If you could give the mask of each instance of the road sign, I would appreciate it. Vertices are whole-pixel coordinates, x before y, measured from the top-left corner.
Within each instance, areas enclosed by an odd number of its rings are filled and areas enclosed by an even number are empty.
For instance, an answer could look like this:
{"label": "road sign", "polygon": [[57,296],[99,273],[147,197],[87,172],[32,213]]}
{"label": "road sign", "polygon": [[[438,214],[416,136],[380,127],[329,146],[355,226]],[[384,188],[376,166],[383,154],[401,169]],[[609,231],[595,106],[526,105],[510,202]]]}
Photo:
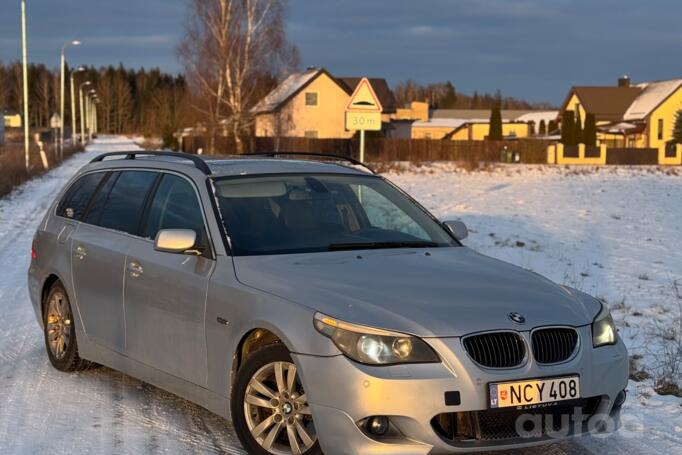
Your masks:
{"label": "road sign", "polygon": [[382,126],[381,113],[383,109],[381,103],[367,78],[362,78],[358,85],[355,89],[346,107],[345,122],[346,130],[360,130],[360,160],[364,162],[365,136],[365,131],[380,131]]}
{"label": "road sign", "polygon": [[50,125],[52,129],[59,129],[61,126],[61,118],[59,114],[58,113],[54,113],[51,117],[50,121]]}
{"label": "road sign", "polygon": [[346,111],[363,112],[376,112],[381,113],[383,109],[381,104],[376,94],[367,78],[362,78],[352,95],[346,107]]}

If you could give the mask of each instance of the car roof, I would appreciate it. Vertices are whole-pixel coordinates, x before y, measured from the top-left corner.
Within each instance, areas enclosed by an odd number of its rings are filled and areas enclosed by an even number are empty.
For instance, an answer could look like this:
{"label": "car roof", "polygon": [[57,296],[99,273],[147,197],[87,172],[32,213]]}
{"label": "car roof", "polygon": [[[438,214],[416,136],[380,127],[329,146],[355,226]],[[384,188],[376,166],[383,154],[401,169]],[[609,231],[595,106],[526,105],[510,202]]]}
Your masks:
{"label": "car roof", "polygon": [[133,151],[103,154],[94,159],[88,167],[94,169],[110,169],[128,167],[164,170],[189,171],[193,173],[198,171],[211,177],[224,177],[250,175],[267,175],[301,173],[315,173],[361,175],[372,175],[371,170],[361,163],[356,164],[351,160],[345,163],[346,158],[342,157],[317,155],[313,153],[312,159],[297,159],[292,156],[256,156],[246,155],[224,156],[204,156],[192,155],[176,152],[159,152]]}

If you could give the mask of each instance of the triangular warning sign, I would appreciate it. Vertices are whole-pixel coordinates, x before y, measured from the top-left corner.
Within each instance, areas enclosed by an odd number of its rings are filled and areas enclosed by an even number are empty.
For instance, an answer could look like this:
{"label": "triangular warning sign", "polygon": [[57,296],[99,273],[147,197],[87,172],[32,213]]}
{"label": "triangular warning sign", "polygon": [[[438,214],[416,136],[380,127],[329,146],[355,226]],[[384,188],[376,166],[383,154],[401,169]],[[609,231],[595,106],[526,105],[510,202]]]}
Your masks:
{"label": "triangular warning sign", "polygon": [[368,79],[366,78],[362,78],[352,95],[346,107],[346,111],[354,112],[382,112],[383,108]]}

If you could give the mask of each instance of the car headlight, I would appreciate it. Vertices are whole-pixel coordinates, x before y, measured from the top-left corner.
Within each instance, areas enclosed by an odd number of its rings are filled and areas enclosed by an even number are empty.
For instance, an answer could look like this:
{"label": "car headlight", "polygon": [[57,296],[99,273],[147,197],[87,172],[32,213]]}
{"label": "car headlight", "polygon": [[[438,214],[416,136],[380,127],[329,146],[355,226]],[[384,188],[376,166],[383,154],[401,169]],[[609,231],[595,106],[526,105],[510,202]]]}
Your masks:
{"label": "car headlight", "polygon": [[606,305],[602,303],[602,308],[592,324],[593,346],[596,347],[615,344],[617,340],[617,333],[615,325],[609,310]]}
{"label": "car headlight", "polygon": [[317,313],[314,318],[315,328],[322,334],[330,339],[344,355],[357,362],[370,365],[387,365],[413,363],[439,363],[440,359],[430,346],[420,339],[409,335],[363,326],[348,323]]}

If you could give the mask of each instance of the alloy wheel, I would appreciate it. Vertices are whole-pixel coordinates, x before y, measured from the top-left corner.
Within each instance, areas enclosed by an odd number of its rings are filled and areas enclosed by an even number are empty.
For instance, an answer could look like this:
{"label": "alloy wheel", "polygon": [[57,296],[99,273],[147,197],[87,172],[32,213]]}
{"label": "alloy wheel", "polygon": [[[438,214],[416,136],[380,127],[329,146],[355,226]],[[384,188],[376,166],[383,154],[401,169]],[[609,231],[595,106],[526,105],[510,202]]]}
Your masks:
{"label": "alloy wheel", "polygon": [[47,339],[50,350],[55,359],[60,360],[64,358],[70,343],[72,318],[69,306],[64,294],[60,292],[56,292],[51,295],[47,305],[47,316],[46,321]]}
{"label": "alloy wheel", "polygon": [[278,361],[267,364],[259,369],[249,381],[244,400],[244,409],[247,425],[252,436],[264,450],[275,455],[296,455],[303,454],[315,444],[317,438],[306,396],[297,373],[297,368],[292,362]]}

